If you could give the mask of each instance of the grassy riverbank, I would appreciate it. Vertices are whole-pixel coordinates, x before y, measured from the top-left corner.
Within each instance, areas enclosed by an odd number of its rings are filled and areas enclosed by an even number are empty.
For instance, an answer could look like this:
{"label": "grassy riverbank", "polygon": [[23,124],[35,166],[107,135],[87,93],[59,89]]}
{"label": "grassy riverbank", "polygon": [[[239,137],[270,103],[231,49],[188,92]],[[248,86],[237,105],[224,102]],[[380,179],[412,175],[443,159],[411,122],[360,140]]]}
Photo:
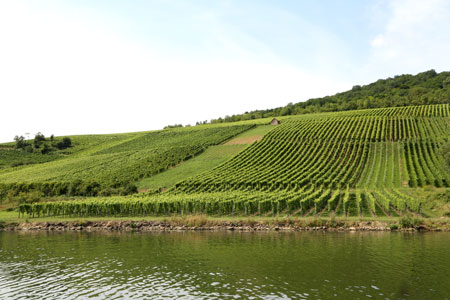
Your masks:
{"label": "grassy riverbank", "polygon": [[96,230],[121,230],[126,231],[137,230],[146,231],[161,230],[165,231],[172,230],[227,230],[250,231],[273,230],[328,230],[357,231],[381,231],[404,230],[431,231],[450,231],[450,218],[424,218],[408,215],[400,217],[382,217],[376,218],[354,217],[288,217],[234,216],[217,216],[195,215],[180,216],[116,217],[45,217],[29,219],[19,218],[17,212],[2,212],[0,214],[0,228],[8,230]]}

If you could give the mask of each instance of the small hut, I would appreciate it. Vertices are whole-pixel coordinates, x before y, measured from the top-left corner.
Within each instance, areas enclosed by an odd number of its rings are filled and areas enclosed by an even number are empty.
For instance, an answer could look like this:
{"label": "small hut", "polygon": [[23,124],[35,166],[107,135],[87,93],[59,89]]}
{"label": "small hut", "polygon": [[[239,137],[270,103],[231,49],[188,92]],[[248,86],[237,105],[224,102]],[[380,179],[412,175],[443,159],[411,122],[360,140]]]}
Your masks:
{"label": "small hut", "polygon": [[280,121],[275,118],[271,121],[270,125],[279,125],[280,123]]}

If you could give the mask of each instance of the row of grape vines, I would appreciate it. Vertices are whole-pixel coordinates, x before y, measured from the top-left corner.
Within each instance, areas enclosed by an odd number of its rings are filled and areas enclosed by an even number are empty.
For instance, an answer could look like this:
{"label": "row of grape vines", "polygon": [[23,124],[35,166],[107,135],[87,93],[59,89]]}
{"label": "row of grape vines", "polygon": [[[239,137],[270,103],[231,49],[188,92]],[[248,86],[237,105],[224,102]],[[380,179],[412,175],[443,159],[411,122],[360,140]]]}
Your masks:
{"label": "row of grape vines", "polygon": [[23,204],[19,206],[19,216],[24,217],[47,217],[51,216],[74,217],[139,216],[168,216],[190,214],[201,214],[231,216],[235,215],[254,216],[329,216],[333,214],[339,216],[373,217],[382,216],[396,216],[406,213],[421,213],[421,201],[395,189],[385,189],[373,191],[348,189],[340,190],[307,188],[299,191],[265,193],[261,192],[243,192],[176,194],[143,195],[107,197],[101,198],[86,198],[81,200],[46,202],[30,204]]}
{"label": "row of grape vines", "polygon": [[[410,109],[426,117],[397,116],[387,112],[380,116],[335,116],[331,114],[317,119],[305,118],[289,119],[271,131],[259,142],[255,143],[229,161],[209,171],[176,184],[175,190],[187,193],[223,191],[233,190],[246,191],[256,190],[269,192],[288,190],[296,191],[308,186],[334,189],[349,186],[353,188],[414,187],[432,185],[439,187],[450,186],[449,176],[443,169],[442,157],[439,153],[441,143],[449,137],[450,128],[448,118],[439,116],[448,110],[448,105],[434,105],[409,108],[384,108],[383,111],[399,111],[407,115]],[[438,117],[427,116],[441,111]]]}
{"label": "row of grape vines", "polygon": [[200,130],[192,128],[174,129],[146,133],[113,145],[112,147],[104,147],[97,151],[88,155],[77,155],[46,163],[6,170],[0,173],[0,190],[9,192],[13,191],[17,193],[38,190],[47,196],[58,195],[74,195],[93,196],[101,194],[115,194],[115,189],[122,188],[120,192],[127,193],[122,187],[127,187],[142,178],[154,175],[176,165],[180,162],[202,153],[208,146],[218,144],[243,132],[255,126],[253,125],[238,125],[236,126],[225,126],[207,127]]}
{"label": "row of grape vines", "polygon": [[286,123],[272,131],[269,137],[275,140],[289,140],[297,142],[311,140],[327,140],[332,139],[335,141],[368,141],[372,142],[395,141],[417,141],[446,138],[450,129],[447,118],[435,117],[412,117],[390,116],[344,116],[342,117],[324,117],[316,119],[291,119],[286,121]]}
{"label": "row of grape vines", "polygon": [[450,117],[450,108],[449,104],[437,104],[435,105],[428,105],[412,106],[396,107],[380,108],[363,110],[346,112],[342,112],[342,114],[356,114],[368,116],[405,116],[430,117]]}

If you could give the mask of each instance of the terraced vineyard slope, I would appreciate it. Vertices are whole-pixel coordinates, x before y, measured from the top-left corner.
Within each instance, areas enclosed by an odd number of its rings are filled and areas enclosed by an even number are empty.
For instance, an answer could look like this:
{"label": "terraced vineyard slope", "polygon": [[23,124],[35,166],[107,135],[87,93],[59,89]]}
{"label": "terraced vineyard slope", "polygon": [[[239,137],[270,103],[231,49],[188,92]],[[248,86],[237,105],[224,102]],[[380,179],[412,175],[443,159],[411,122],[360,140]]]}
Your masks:
{"label": "terraced vineyard slope", "polygon": [[270,125],[261,125],[255,127],[240,134],[222,144],[209,147],[204,153],[193,158],[154,176],[148,177],[138,182],[138,187],[142,192],[148,189],[165,190],[173,186],[178,182],[190,177],[195,176],[211,169],[230,159],[251,144],[256,141],[260,140],[266,133],[275,128]]}
{"label": "terraced vineyard slope", "polygon": [[208,192],[230,190],[250,190],[267,191],[308,189],[309,187],[338,189],[351,188],[379,188],[434,185],[440,187],[449,185],[449,175],[444,171],[442,158],[438,153],[440,143],[449,137],[449,105],[438,105],[396,108],[390,108],[311,116],[305,116],[288,120],[270,132],[258,143],[254,144],[226,163],[210,171],[176,185],[177,191],[190,192]]}
{"label": "terraced vineyard slope", "polygon": [[349,216],[364,217],[397,216],[407,213],[429,215],[424,206],[427,199],[418,195],[427,189],[435,189],[447,195],[450,183],[449,173],[445,170],[441,147],[450,137],[449,104],[378,109],[298,116],[286,119],[265,134],[260,141],[255,141],[232,158],[213,168],[180,181],[167,191],[159,194],[142,194],[125,197],[91,198],[80,201],[27,204],[20,206],[21,215],[110,216],[139,215],[166,215],[196,213],[216,215],[301,216]]}
{"label": "terraced vineyard slope", "polygon": [[[224,142],[238,134],[253,127],[255,125],[237,125],[235,126],[215,126],[171,129],[158,131],[120,135],[106,135],[82,137],[73,137],[75,143],[79,144],[81,149],[74,153],[50,162],[16,167],[7,168],[0,170],[0,193],[17,193],[32,191],[38,191],[45,196],[60,195],[77,195],[90,196],[135,192],[135,182],[144,177],[152,176],[169,168],[204,151],[209,146]],[[84,140],[96,140],[98,143],[89,143]]]}

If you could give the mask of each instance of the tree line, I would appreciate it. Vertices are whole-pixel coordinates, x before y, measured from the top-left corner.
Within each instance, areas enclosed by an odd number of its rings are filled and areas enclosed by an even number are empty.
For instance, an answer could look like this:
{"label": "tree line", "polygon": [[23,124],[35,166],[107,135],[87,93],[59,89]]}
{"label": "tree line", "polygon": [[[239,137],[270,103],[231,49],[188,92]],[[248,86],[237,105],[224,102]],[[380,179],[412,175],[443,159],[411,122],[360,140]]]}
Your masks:
{"label": "tree line", "polygon": [[63,150],[68,148],[72,146],[72,140],[68,137],[64,137],[62,140],[58,141],[55,140],[54,135],[51,135],[48,139],[41,133],[39,132],[35,134],[34,139],[30,140],[26,140],[24,136],[20,136],[16,135],[14,138],[15,144],[15,148],[32,153],[38,153],[47,154],[55,150]]}
{"label": "tree line", "polygon": [[430,70],[416,75],[402,75],[382,80],[363,86],[355,85],[351,90],[326,97],[310,99],[304,102],[290,103],[285,106],[271,109],[262,110],[258,110],[211,120],[211,123],[220,123],[263,118],[268,117],[314,113],[323,112],[330,112],[377,108],[416,105],[443,104],[450,103],[450,72],[444,72],[438,73],[434,70]]}

